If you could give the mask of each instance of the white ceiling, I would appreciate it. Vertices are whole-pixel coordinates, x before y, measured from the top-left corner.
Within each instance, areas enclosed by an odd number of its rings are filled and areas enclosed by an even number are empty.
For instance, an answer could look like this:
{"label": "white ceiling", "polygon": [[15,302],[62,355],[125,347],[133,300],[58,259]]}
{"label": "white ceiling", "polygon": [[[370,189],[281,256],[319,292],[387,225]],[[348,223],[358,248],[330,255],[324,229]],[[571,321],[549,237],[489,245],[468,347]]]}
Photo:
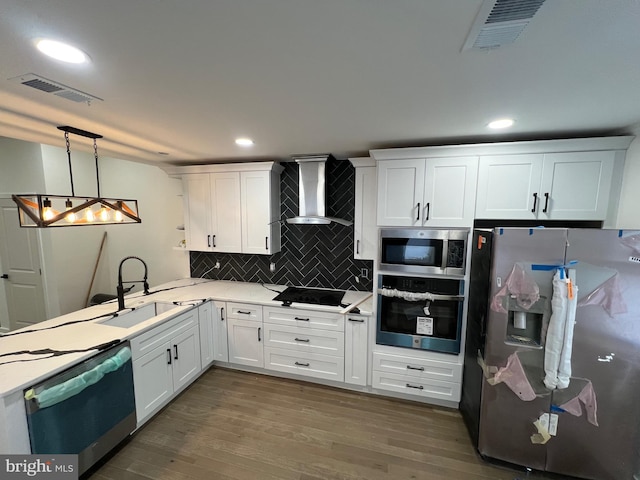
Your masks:
{"label": "white ceiling", "polygon": [[[144,162],[192,163],[206,161],[287,159],[293,154],[332,153],[339,158],[365,154],[369,148],[629,133],[640,121],[640,0],[547,0],[516,43],[490,51],[461,51],[483,0],[1,0],[0,7],[0,136],[63,146],[63,137],[56,125],[68,125],[104,135],[98,142],[100,154]],[[103,99],[90,104],[76,103],[7,80],[31,72]],[[86,51],[93,61],[87,66],[69,66],[42,56],[32,45],[35,37],[48,37],[68,42]],[[485,129],[486,122],[505,115],[516,118],[515,128],[498,135]],[[249,135],[256,143],[250,150],[235,146],[234,138]],[[72,149],[84,149],[84,137],[71,136]]]}

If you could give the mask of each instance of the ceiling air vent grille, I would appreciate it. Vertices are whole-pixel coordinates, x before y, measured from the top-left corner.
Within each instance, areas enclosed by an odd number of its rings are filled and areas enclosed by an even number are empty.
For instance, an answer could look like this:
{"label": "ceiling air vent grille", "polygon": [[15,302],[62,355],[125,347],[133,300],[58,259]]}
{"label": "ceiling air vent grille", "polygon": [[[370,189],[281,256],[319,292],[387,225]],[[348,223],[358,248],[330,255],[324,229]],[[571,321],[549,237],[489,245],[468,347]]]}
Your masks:
{"label": "ceiling air vent grille", "polygon": [[102,101],[101,98],[94,96],[70,87],[58,82],[53,81],[41,76],[31,73],[29,73],[16,77],[11,78],[8,80],[20,83],[23,85],[39,90],[46,93],[50,93],[59,97],[79,103],[83,102],[89,104],[96,99]]}
{"label": "ceiling air vent grille", "polygon": [[545,0],[485,0],[471,28],[462,50],[477,49],[481,50],[492,49],[515,42],[542,5]]}

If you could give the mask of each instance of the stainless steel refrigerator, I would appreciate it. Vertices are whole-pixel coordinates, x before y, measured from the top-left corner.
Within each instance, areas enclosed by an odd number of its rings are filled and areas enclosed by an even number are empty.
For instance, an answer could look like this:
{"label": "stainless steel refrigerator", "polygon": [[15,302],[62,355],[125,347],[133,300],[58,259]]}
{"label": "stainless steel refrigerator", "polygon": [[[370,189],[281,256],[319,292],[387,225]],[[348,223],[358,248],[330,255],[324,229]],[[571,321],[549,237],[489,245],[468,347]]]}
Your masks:
{"label": "stainless steel refrigerator", "polygon": [[[484,457],[539,470],[587,479],[610,480],[640,480],[640,232],[587,229],[497,228],[474,231],[472,250],[463,387],[460,408],[479,453]],[[562,324],[557,323],[560,313],[565,316]],[[555,373],[558,385],[549,380]],[[563,295],[567,304],[558,304]],[[556,360],[561,357],[559,371]]]}

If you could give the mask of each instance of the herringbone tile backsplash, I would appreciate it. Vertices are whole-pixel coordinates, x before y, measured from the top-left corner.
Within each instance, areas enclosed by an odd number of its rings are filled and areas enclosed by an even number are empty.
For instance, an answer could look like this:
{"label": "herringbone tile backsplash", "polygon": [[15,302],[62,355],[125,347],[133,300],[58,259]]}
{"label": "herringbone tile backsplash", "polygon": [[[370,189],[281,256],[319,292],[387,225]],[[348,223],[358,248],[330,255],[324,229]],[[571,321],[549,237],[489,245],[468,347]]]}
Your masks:
{"label": "herringbone tile backsplash", "polygon": [[[373,262],[353,259],[353,228],[333,223],[329,225],[296,225],[282,224],[282,252],[269,256],[263,255],[231,254],[202,252],[190,252],[191,276],[215,279],[314,287],[372,291]],[[326,181],[327,215],[354,221],[355,170],[349,161],[329,158],[326,165]],[[281,177],[281,218],[286,219],[298,215],[298,165],[294,162],[286,162]],[[361,278],[359,283],[354,280],[364,267],[369,271],[368,279]],[[276,263],[276,271],[272,273],[269,268],[271,262]],[[221,264],[221,269],[212,269],[217,260]]]}

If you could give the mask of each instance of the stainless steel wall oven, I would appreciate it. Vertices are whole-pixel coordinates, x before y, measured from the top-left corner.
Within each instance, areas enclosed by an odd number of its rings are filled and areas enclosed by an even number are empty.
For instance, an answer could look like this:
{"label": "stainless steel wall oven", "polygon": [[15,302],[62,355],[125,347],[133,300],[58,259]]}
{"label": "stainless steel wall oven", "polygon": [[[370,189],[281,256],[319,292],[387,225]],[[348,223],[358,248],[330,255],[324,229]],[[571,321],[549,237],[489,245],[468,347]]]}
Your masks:
{"label": "stainless steel wall oven", "polygon": [[427,350],[453,354],[458,354],[460,350],[464,297],[464,279],[434,277],[409,277],[385,274],[380,274],[378,278],[377,303],[377,325],[376,342],[380,344]]}

